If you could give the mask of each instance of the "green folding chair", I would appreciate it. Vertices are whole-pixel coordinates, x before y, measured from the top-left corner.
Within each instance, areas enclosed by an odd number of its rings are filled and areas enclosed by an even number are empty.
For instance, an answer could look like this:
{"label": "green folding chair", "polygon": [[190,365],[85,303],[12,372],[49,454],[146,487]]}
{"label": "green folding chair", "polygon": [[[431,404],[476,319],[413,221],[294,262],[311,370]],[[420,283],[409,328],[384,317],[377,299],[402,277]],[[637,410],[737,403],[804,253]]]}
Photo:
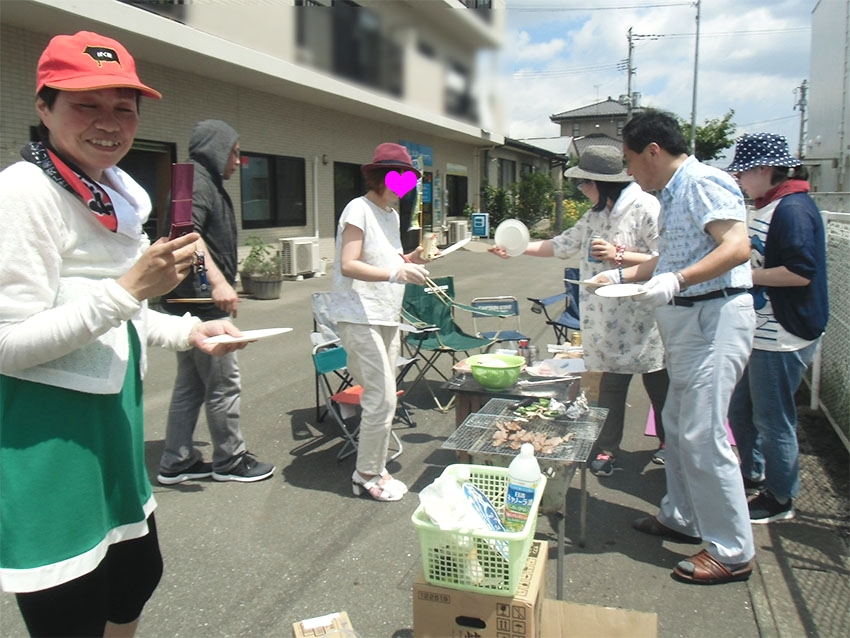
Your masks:
{"label": "green folding chair", "polygon": [[464,332],[454,320],[455,308],[471,312],[482,313],[497,317],[501,316],[498,312],[474,308],[455,301],[453,278],[449,276],[430,280],[424,285],[406,284],[401,319],[418,330],[405,336],[405,341],[410,351],[417,359],[417,375],[407,390],[408,397],[414,386],[423,380],[438,409],[446,413],[454,404],[454,395],[444,406],[427,381],[427,376],[432,370],[444,381],[448,381],[450,375],[445,373],[437,365],[443,358],[450,358],[453,365],[473,351],[487,348],[499,339],[498,331],[490,338],[477,337]]}

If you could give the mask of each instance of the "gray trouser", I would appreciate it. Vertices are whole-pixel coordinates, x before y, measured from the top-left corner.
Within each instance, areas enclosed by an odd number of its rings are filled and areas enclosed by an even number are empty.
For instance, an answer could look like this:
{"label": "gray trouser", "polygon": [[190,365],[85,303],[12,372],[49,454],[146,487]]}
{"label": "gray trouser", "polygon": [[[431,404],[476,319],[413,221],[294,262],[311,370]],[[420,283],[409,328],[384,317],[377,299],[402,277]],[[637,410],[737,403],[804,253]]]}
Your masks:
{"label": "gray trouser", "polygon": [[240,455],[247,450],[239,427],[241,386],[240,376],[236,352],[217,357],[205,354],[194,348],[177,354],[177,373],[169,410],[164,451],[160,463],[161,471],[178,472],[186,469],[203,457],[193,444],[193,435],[202,405],[205,405],[205,413],[213,447],[213,470],[223,473],[231,469]]}
{"label": "gray trouser", "polygon": [[670,384],[663,410],[663,418],[667,452],[665,462],[667,493],[662,500],[658,519],[662,524],[692,536],[700,536],[709,543],[708,551],[722,563],[742,563],[751,559],[755,552],[748,507],[738,460],[729,443],[725,426],[731,395],[744,370],[751,352],[755,323],[752,296],[747,293],[734,296],[698,302],[691,307],[662,306],[656,310],[656,319],[665,347]]}

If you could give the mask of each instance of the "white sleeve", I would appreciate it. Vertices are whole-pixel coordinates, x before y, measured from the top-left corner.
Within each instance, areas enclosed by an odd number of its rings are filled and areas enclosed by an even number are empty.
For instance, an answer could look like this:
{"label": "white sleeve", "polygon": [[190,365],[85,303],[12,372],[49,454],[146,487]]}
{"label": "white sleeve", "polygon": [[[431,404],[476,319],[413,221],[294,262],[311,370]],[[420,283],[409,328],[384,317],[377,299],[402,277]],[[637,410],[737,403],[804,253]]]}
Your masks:
{"label": "white sleeve", "polygon": [[179,317],[148,309],[146,314],[147,344],[173,350],[185,351],[191,348],[188,338],[193,327],[202,320],[187,313]]}
{"label": "white sleeve", "polygon": [[61,357],[88,344],[111,329],[130,319],[138,313],[142,304],[116,282],[106,278],[92,290],[92,294],[34,314],[21,321],[0,323],[0,373],[8,373],[36,366]]}

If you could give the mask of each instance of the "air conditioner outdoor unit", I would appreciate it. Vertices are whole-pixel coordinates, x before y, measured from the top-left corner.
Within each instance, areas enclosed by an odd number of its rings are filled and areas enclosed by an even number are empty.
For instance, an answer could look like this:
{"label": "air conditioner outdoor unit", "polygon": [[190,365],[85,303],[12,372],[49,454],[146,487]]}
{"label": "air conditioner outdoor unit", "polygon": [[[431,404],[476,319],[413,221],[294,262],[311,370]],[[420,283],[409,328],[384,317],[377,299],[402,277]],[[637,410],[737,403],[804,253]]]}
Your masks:
{"label": "air conditioner outdoor unit", "polygon": [[281,241],[282,270],[284,276],[295,276],[316,273],[320,267],[320,261],[318,239],[310,237],[282,238]]}
{"label": "air conditioner outdoor unit", "polygon": [[468,222],[464,219],[459,221],[453,221],[449,222],[449,244],[453,244],[467,238],[468,234]]}

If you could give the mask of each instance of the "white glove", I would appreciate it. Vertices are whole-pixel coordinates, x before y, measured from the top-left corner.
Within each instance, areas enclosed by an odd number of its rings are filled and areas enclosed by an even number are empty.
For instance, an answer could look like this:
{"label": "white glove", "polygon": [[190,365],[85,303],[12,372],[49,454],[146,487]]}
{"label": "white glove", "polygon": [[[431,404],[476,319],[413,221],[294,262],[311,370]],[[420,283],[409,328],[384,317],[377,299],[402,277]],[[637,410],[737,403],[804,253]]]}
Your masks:
{"label": "white glove", "polygon": [[[601,272],[589,280],[592,281],[590,282],[607,284],[608,283],[614,284],[618,284],[622,283],[619,269],[612,269]],[[602,281],[601,278],[606,277],[608,281]]]}
{"label": "white glove", "polygon": [[668,272],[653,277],[642,286],[646,293],[635,298],[641,302],[656,307],[669,303],[671,299],[679,293],[680,289],[680,284],[674,272]]}
{"label": "white glove", "polygon": [[398,283],[402,284],[411,283],[419,285],[424,284],[430,272],[421,265],[407,262],[402,264],[397,268],[393,269],[388,280],[391,283]]}

